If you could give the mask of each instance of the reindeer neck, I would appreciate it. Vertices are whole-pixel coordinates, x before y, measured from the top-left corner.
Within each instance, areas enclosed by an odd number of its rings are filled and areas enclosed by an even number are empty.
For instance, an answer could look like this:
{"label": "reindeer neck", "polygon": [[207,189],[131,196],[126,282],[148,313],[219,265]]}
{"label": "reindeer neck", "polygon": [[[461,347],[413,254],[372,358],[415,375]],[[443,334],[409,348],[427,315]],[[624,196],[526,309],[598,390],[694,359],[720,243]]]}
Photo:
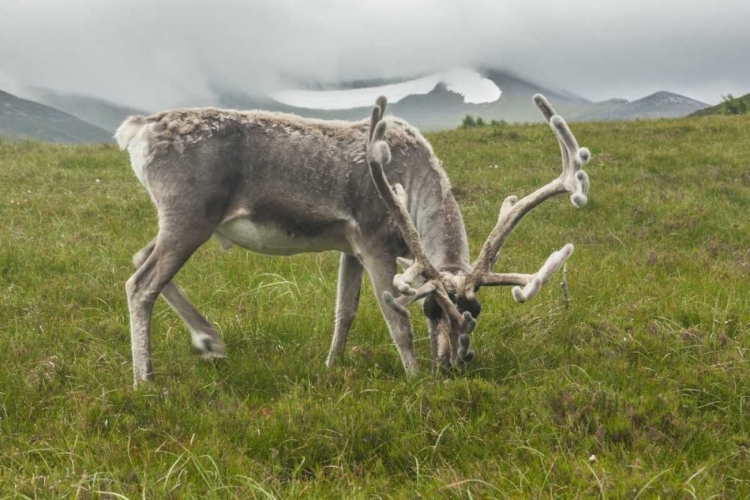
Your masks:
{"label": "reindeer neck", "polygon": [[461,213],[457,203],[451,192],[442,168],[438,167],[427,175],[422,176],[417,180],[412,180],[410,192],[417,194],[408,196],[408,209],[417,229],[425,251],[430,261],[440,271],[466,271],[470,270],[468,241]]}

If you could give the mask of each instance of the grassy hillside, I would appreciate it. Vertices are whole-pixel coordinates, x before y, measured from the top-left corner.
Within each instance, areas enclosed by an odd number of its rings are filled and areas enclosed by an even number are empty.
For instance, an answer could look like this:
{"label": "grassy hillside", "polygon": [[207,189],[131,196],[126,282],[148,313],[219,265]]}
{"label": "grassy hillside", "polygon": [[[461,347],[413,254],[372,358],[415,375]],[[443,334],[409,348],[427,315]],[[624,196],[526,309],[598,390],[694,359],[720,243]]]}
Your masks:
{"label": "grassy hillside", "polygon": [[706,116],[717,115],[740,114],[750,113],[750,94],[740,97],[732,97],[731,94],[721,103],[695,112],[690,116]]}
{"label": "grassy hillside", "polygon": [[[227,361],[209,365],[192,354],[186,329],[160,300],[154,315],[153,348],[158,382],[134,393],[124,283],[131,273],[130,257],[156,234],[156,217],[148,197],[129,169],[126,155],[110,146],[80,147],[0,142],[0,414],[0,497],[5,498],[642,498],[747,498],[750,494],[750,218],[750,116],[572,125],[578,139],[592,150],[590,203],[578,211],[563,197],[539,207],[523,221],[502,252],[497,271],[532,271],[567,241],[577,245],[569,264],[570,311],[565,308],[555,279],[529,304],[514,304],[508,289],[486,289],[479,294],[485,308],[473,340],[478,355],[468,375],[449,380],[431,376],[425,326],[416,320],[417,349],[422,359],[423,377],[407,382],[368,285],[341,367],[328,372],[322,367],[332,333],[337,255],[325,254],[272,259],[235,249],[225,254],[214,241],[198,252],[176,279],[202,311],[218,325],[230,351]],[[429,135],[455,185],[475,255],[507,194],[526,194],[558,174],[559,151],[551,131],[543,125],[462,130]]]}

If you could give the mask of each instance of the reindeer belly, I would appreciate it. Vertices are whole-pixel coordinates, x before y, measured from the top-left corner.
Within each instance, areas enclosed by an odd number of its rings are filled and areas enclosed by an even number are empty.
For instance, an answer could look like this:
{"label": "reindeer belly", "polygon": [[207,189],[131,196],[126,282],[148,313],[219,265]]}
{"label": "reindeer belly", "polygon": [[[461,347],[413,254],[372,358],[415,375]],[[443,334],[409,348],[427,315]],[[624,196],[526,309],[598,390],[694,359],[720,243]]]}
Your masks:
{"label": "reindeer belly", "polygon": [[226,240],[232,243],[252,251],[264,254],[277,255],[290,255],[302,253],[336,250],[346,252],[350,251],[349,245],[346,238],[334,231],[328,230],[315,234],[301,235],[282,229],[270,224],[259,223],[243,217],[232,219],[221,224],[216,232],[225,247]]}

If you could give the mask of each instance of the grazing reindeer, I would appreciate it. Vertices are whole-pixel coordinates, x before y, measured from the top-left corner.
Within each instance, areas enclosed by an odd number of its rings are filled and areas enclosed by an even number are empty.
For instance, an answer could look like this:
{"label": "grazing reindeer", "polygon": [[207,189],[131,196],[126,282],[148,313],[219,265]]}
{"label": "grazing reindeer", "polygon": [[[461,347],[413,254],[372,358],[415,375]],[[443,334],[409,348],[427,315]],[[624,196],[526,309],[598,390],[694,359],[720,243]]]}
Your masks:
{"label": "grazing reindeer", "polygon": [[[407,305],[424,298],[424,311],[429,321],[433,358],[443,365],[461,367],[474,357],[469,336],[481,309],[474,292],[483,286],[517,285],[512,294],[519,303],[533,297],[573,250],[572,244],[553,254],[535,275],[491,273],[502,244],[521,218],[532,208],[551,196],[571,191],[574,206],[585,205],[589,178],[580,168],[589,158],[588,149],[579,149],[569,129],[541,95],[533,98],[556,134],[563,154],[563,172],[560,178],[523,199],[508,197],[502,205],[499,220],[473,266],[469,264],[469,247],[463,221],[447,177],[427,140],[404,121],[384,115],[387,100],[379,97],[369,122],[321,121],[262,111],[241,112],[209,108],[174,110],[145,117],[132,115],[114,134],[121,149],[129,150],[133,171],[149,193],[159,213],[159,235],[133,258],[137,270],[126,283],[130,316],[135,383],[153,378],[150,344],[150,322],[153,305],[160,293],[188,326],[194,346],[206,357],[223,356],[226,348],[215,330],[171,281],[193,253],[214,234],[226,249],[233,244],[261,253],[282,255],[333,250],[341,252],[334,333],[326,364],[331,367],[344,347],[357,309],[364,270],[368,271],[375,294],[408,375],[418,371]],[[389,162],[388,177],[396,185],[391,189],[383,170]],[[408,269],[397,275],[397,260]],[[420,282],[417,291],[409,285]]]}
{"label": "grazing reindeer", "polygon": [[[498,258],[500,249],[519,221],[532,209],[551,197],[568,192],[574,205],[579,208],[586,204],[589,184],[588,174],[580,168],[591,159],[588,148],[579,148],[575,138],[565,122],[542,95],[536,94],[533,100],[557,136],[563,160],[563,172],[558,178],[520,200],[515,196],[509,196],[503,202],[497,222],[472,267],[466,262],[453,262],[452,266],[434,265],[429,254],[429,241],[424,247],[420,239],[422,232],[415,225],[405,202],[406,193],[400,183],[390,188],[382,167],[391,160],[388,146],[384,140],[386,124],[382,119],[382,111],[385,107],[385,98],[381,99],[372,111],[370,141],[368,145],[368,162],[377,190],[385,202],[413,257],[413,261],[398,259],[407,270],[393,278],[393,285],[403,296],[396,300],[389,291],[384,292],[383,300],[405,318],[410,318],[406,306],[425,297],[424,312],[428,318],[433,357],[443,367],[455,366],[461,368],[476,357],[474,351],[470,349],[470,334],[475,327],[479,306],[475,293],[481,286],[513,286],[512,295],[517,302],[522,303],[535,296],[541,288],[572,254],[574,245],[568,244],[552,254],[536,274],[496,274],[491,271]],[[417,291],[410,287],[410,283],[419,279],[424,282]],[[462,231],[463,242],[467,238]]]}

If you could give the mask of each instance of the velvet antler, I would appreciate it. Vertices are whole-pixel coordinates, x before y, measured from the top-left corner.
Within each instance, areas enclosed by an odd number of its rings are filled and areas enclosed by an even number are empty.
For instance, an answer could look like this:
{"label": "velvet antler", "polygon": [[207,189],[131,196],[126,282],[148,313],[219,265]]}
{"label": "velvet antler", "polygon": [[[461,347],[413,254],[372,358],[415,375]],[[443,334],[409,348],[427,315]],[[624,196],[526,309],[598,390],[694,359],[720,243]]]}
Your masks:
{"label": "velvet antler", "polygon": [[498,258],[500,249],[521,219],[534,208],[549,198],[565,193],[570,193],[573,205],[580,208],[586,204],[589,185],[588,175],[581,169],[590,159],[590,151],[586,148],[580,148],[575,138],[563,118],[556,114],[550,104],[544,96],[537,94],[533,99],[557,137],[562,157],[562,173],[557,179],[519,200],[516,196],[508,196],[502,205],[497,223],[486,241],[465,282],[464,292],[467,299],[473,299],[477,289],[483,286],[501,286],[516,285],[513,290],[513,297],[518,302],[524,302],[537,294],[542,284],[548,281],[550,276],[560,268],[573,251],[573,247],[570,243],[551,255],[539,271],[533,275],[521,274],[496,274],[491,271]]}

